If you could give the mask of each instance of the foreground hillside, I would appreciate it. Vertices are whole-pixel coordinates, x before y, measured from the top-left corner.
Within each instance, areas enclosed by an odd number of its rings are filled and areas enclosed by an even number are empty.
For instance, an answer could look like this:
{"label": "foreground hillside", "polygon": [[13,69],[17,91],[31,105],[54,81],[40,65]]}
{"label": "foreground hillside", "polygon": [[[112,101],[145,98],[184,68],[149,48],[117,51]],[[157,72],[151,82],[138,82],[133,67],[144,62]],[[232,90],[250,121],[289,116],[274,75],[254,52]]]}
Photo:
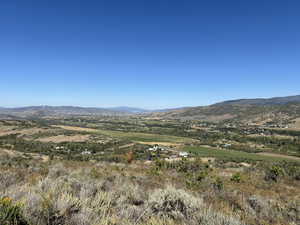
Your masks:
{"label": "foreground hillside", "polygon": [[9,225],[59,225],[63,224],[82,225],[124,224],[157,225],[161,224],[212,225],[270,224],[274,225],[289,224],[300,224],[300,207],[299,164],[286,162],[272,164],[268,163],[261,163],[241,164],[228,161],[204,161],[200,158],[195,161],[187,161],[167,162],[159,161],[149,164],[133,161],[129,163],[119,163],[64,161],[42,161],[25,156],[16,156],[0,151],[1,156],[0,167],[0,224]]}

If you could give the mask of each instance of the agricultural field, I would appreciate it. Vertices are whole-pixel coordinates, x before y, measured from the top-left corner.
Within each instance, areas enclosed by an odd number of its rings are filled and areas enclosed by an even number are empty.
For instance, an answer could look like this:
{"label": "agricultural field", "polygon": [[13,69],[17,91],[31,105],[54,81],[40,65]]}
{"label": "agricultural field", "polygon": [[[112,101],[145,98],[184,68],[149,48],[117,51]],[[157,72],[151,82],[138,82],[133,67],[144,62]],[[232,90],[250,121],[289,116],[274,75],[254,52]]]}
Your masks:
{"label": "agricultural field", "polygon": [[80,131],[89,133],[93,133],[100,134],[117,138],[124,139],[137,142],[149,142],[156,143],[154,142],[163,143],[172,143],[170,144],[177,143],[187,143],[196,141],[190,138],[166,135],[156,134],[146,133],[134,132],[116,131],[104,130],[88,128],[75,127],[71,126],[57,126],[60,128],[67,130],[76,131]]}

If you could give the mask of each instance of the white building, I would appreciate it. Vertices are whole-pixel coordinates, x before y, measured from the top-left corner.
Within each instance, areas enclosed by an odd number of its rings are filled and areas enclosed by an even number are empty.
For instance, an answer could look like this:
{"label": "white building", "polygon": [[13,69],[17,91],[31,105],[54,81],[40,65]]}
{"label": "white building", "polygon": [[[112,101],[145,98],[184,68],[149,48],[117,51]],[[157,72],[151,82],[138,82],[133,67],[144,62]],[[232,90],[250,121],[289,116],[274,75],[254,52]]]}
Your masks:
{"label": "white building", "polygon": [[90,155],[91,153],[92,152],[86,150],[81,153],[83,155]]}
{"label": "white building", "polygon": [[179,156],[182,157],[184,157],[185,158],[189,156],[189,153],[187,152],[179,152]]}

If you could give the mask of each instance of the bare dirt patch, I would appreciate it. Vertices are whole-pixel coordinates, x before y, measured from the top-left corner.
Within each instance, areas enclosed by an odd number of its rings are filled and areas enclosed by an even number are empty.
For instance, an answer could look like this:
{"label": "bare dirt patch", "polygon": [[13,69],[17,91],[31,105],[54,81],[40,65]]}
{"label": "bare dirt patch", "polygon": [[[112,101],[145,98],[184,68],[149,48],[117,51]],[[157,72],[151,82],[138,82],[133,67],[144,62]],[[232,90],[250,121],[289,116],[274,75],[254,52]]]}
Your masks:
{"label": "bare dirt patch", "polygon": [[255,134],[246,135],[249,137],[270,137],[280,139],[293,139],[293,138],[292,136],[284,135],[277,135],[279,134],[271,135],[267,135]]}
{"label": "bare dirt patch", "polygon": [[43,142],[51,142],[55,143],[68,142],[84,142],[89,140],[90,139],[90,135],[74,135],[70,136],[62,135],[58,135],[56,136],[46,137],[37,139],[38,141]]}
{"label": "bare dirt patch", "polygon": [[299,130],[300,130],[300,118],[297,118],[294,120],[294,124],[291,125],[290,129]]}
{"label": "bare dirt patch", "polygon": [[235,173],[240,172],[244,171],[243,170],[243,168],[226,168],[219,172],[219,176],[226,177],[232,177]]}
{"label": "bare dirt patch", "polygon": [[131,147],[135,145],[134,143],[129,143],[131,144],[122,145],[124,146],[119,146],[120,149]]}
{"label": "bare dirt patch", "polygon": [[[25,155],[25,153],[13,150],[2,149],[1,147],[0,151],[0,155],[6,155],[12,157],[24,157]],[[30,155],[33,159],[39,160],[43,162],[48,162],[49,160],[49,156],[36,153],[26,153],[26,155]]]}
{"label": "bare dirt patch", "polygon": [[84,132],[95,132],[99,131],[97,129],[89,128],[78,127],[70,126],[57,125],[53,125],[53,127],[60,128],[67,130],[75,131]]}
{"label": "bare dirt patch", "polygon": [[16,156],[20,156],[23,154],[20,152],[16,152],[18,151],[4,149],[0,148],[0,153],[1,155]]}
{"label": "bare dirt patch", "polygon": [[225,114],[223,115],[207,116],[207,121],[211,121],[213,122],[217,121],[217,122],[225,120],[234,118],[235,116],[236,115],[229,114]]}
{"label": "bare dirt patch", "polygon": [[4,136],[8,135],[13,134],[16,132],[16,127],[12,126],[0,126],[0,136]]}
{"label": "bare dirt patch", "polygon": [[202,157],[200,158],[203,163],[206,163],[215,162],[215,158],[211,157]]}
{"label": "bare dirt patch", "polygon": [[194,129],[199,130],[203,130],[207,131],[211,129],[207,127],[195,126],[197,125],[192,125],[191,128]]}
{"label": "bare dirt patch", "polygon": [[49,129],[37,128],[20,129],[16,129],[15,127],[1,127],[0,130],[0,136],[4,136],[14,134],[20,134],[20,136],[29,135],[33,135],[39,133],[47,132],[48,130]]}
{"label": "bare dirt patch", "polygon": [[262,152],[261,153],[257,153],[255,154],[260,155],[274,157],[286,159],[299,160],[300,162],[300,158],[295,156],[291,156],[278,154],[274,153]]}
{"label": "bare dirt patch", "polygon": [[163,142],[136,142],[138,143],[148,145],[155,145],[168,146],[172,146],[177,147],[175,146],[179,146],[183,145],[179,143]]}

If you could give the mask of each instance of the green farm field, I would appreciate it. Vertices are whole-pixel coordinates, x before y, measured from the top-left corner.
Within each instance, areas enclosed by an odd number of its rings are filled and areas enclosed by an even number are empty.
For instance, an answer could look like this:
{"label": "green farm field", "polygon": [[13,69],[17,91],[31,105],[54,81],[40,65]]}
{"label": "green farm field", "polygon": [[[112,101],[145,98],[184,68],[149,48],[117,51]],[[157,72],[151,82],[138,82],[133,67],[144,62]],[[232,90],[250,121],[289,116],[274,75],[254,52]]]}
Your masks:
{"label": "green farm field", "polygon": [[183,149],[200,157],[212,157],[216,158],[221,159],[236,161],[265,161],[276,162],[285,160],[288,161],[300,162],[300,158],[296,157],[293,157],[287,158],[284,156],[278,156],[264,155],[253,153],[249,153],[240,151],[230,150],[222,150],[214,148],[211,148],[199,146],[188,146]]}
{"label": "green farm field", "polygon": [[59,127],[63,129],[68,130],[84,132],[105,135],[116,138],[124,139],[137,142],[156,142],[177,143],[190,143],[195,141],[197,141],[191,138],[182,137],[167,135],[154,134],[135,132],[125,132],[119,131],[103,130],[90,128],[86,128],[69,126],[56,126],[54,127]]}

